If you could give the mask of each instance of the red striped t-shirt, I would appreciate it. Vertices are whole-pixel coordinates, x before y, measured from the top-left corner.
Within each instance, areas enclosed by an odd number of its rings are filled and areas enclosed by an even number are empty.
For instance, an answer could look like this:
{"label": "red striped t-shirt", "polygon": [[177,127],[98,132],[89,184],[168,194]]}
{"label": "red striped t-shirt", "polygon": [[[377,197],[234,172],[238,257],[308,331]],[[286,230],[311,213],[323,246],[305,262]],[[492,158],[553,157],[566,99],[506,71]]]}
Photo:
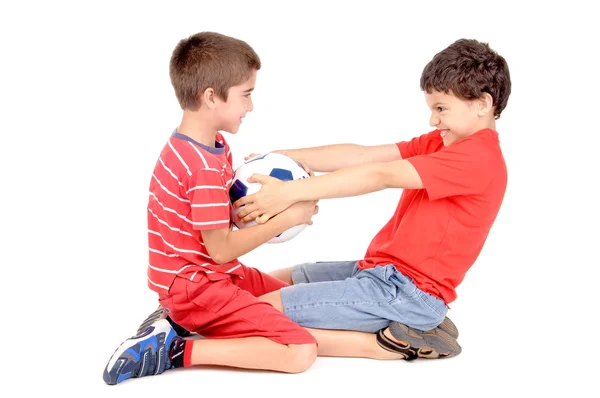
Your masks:
{"label": "red striped t-shirt", "polygon": [[214,280],[228,278],[232,275],[244,276],[243,268],[237,259],[224,264],[217,264],[210,256],[202,240],[201,231],[220,228],[231,228],[229,190],[233,177],[232,159],[229,147],[221,134],[217,133],[214,148],[203,145],[180,133],[174,132],[164,147],[156,164],[150,184],[148,207],[148,234],[149,250],[148,287],[160,294],[167,293],[176,275],[194,280],[199,272],[206,273],[209,279]]}

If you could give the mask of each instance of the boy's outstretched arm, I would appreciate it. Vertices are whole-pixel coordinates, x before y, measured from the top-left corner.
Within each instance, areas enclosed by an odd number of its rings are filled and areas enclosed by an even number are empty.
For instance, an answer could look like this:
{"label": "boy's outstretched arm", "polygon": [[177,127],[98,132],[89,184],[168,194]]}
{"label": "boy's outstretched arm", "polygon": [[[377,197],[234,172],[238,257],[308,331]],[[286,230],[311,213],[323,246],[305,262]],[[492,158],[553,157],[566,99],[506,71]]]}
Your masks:
{"label": "boy's outstretched arm", "polygon": [[226,263],[235,259],[251,251],[292,227],[303,223],[312,224],[311,217],[319,211],[315,201],[309,201],[297,204],[268,223],[263,225],[258,225],[238,230],[231,230],[228,228],[223,228],[201,231],[203,242],[209,254],[214,261],[220,264]]}
{"label": "boy's outstretched arm", "polygon": [[281,212],[294,203],[301,201],[356,196],[389,188],[418,189],[424,188],[422,180],[413,165],[407,160],[398,160],[385,163],[370,163],[344,169],[327,174],[304,179],[284,182],[272,177],[260,175],[253,175],[248,181],[253,182],[258,182],[262,184],[260,191],[254,194],[243,197],[233,204],[237,207],[248,205],[237,215],[246,222],[256,219],[257,223],[263,223],[273,216]]}
{"label": "boy's outstretched arm", "polygon": [[297,149],[278,150],[273,152],[283,153],[295,160],[312,171],[317,172],[332,172],[344,168],[356,166],[362,164],[374,162],[388,162],[402,159],[398,146],[395,144],[389,144],[370,146],[365,146],[354,144],[336,144],[331,145]]}

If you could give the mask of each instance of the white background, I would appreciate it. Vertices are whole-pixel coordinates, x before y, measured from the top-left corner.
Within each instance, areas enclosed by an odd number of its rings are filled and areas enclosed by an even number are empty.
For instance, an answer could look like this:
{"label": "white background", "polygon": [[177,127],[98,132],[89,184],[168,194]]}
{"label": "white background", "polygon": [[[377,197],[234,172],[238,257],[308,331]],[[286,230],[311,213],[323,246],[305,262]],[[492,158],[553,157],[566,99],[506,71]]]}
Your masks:
{"label": "white background", "polygon": [[[598,255],[598,83],[596,14],[583,2],[536,2],[430,1],[402,6],[394,2],[230,2],[218,1],[179,2],[3,2],[0,8],[0,45],[1,217],[0,264],[2,268],[2,390],[78,396],[228,396],[263,397],[434,395],[449,396],[497,396],[571,392],[575,396],[593,396],[592,377],[597,377],[598,317],[597,293]],[[480,257],[460,287],[449,314],[459,327],[463,354],[451,360],[403,362],[321,358],[305,374],[293,375],[225,369],[192,368],[106,387],[100,375],[114,349],[135,331],[141,320],[156,307],[156,298],[146,285],[146,210],[148,185],[157,155],[182,116],[168,78],[168,60],[179,39],[208,29],[246,40],[257,52],[263,63],[254,95],[255,111],[247,116],[237,137],[227,136],[234,151],[234,167],[250,152],[348,142],[366,144],[395,143],[429,131],[428,111],[418,84],[422,69],[434,54],[461,37],[486,41],[508,60],[513,86],[510,101],[497,125],[510,176],[504,204]],[[390,217],[401,192],[392,190],[361,197],[323,201],[314,225],[288,243],[264,246],[241,258],[247,264],[267,271],[307,261],[356,259],[362,257],[371,239]]]}

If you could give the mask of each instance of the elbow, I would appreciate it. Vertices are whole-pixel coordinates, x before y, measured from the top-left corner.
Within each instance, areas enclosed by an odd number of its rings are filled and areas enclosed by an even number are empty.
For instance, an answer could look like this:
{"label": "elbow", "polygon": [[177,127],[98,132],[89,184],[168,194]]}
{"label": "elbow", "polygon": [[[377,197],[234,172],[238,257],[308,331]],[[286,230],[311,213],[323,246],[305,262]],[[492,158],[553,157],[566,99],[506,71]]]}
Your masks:
{"label": "elbow", "polygon": [[395,187],[394,176],[386,165],[382,163],[378,163],[373,165],[375,165],[375,169],[373,175],[373,181],[376,185],[376,190],[381,190]]}
{"label": "elbow", "polygon": [[207,230],[201,232],[201,243],[203,244],[204,248],[203,252],[207,254],[214,263],[219,264],[224,264],[232,260],[231,256],[232,254],[232,249],[229,243],[229,228],[221,228],[219,229]]}
{"label": "elbow", "polygon": [[233,260],[230,258],[222,253],[217,253],[215,254],[210,254],[211,257],[214,262],[219,265],[225,264]]}
{"label": "elbow", "polygon": [[220,255],[221,254],[213,254],[209,253],[209,254],[211,258],[216,264],[221,265],[225,263]]}
{"label": "elbow", "polygon": [[210,257],[216,264],[221,265],[231,261],[230,259],[227,259],[226,253],[222,253],[224,251],[213,248],[212,250],[207,246],[206,245],[207,252]]}

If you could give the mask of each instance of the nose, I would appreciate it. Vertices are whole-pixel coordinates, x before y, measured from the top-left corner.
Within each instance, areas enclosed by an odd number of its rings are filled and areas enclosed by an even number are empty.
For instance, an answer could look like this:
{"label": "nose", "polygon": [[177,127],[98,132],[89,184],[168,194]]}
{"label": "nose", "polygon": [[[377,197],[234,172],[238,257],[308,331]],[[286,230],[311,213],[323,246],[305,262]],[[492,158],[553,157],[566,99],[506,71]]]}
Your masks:
{"label": "nose", "polygon": [[433,127],[437,126],[440,122],[439,118],[432,113],[430,118],[429,125]]}
{"label": "nose", "polygon": [[252,99],[250,99],[249,104],[247,108],[248,113],[249,112],[253,111],[253,103]]}

